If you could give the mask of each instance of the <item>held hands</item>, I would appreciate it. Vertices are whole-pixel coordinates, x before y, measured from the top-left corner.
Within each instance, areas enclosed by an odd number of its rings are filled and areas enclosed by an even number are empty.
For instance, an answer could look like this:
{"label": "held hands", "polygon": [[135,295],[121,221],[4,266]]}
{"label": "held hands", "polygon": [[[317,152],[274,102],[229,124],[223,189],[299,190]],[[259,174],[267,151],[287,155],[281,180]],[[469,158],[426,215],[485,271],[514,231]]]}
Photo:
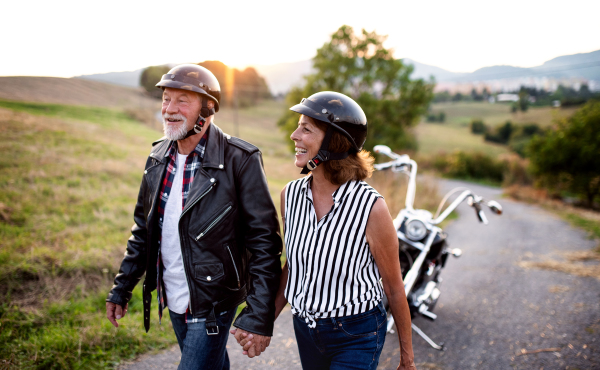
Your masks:
{"label": "held hands", "polygon": [[237,328],[230,330],[230,333],[233,334],[237,341],[243,348],[243,354],[249,356],[247,357],[252,358],[259,355],[266,350],[270,343],[271,337],[261,335],[248,332],[242,329]]}
{"label": "held hands", "polygon": [[415,370],[417,369],[416,366],[412,360],[410,363],[411,364],[404,364],[401,362],[399,366],[398,365],[397,370]]}
{"label": "held hands", "polygon": [[109,321],[114,325],[112,326],[118,327],[119,325],[116,320],[119,320],[126,315],[127,311],[128,303],[124,308],[121,306],[111,302],[106,302],[106,307],[107,317]]}

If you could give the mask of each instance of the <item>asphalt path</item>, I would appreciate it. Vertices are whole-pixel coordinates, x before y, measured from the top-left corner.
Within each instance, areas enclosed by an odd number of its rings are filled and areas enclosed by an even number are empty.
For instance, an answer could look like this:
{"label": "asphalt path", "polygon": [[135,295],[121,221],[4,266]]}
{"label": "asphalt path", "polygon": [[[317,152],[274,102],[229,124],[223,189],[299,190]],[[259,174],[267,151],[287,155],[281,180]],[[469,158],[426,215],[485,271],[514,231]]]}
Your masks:
{"label": "asphalt path", "polygon": [[[437,343],[445,343],[445,351],[434,350],[413,331],[413,342],[416,364],[422,369],[600,369],[600,280],[576,276],[554,271],[520,267],[519,263],[523,261],[563,260],[563,253],[592,249],[595,243],[582,231],[574,228],[556,216],[538,207],[500,198],[500,189],[447,180],[442,180],[439,189],[446,191],[457,186],[465,186],[487,199],[498,199],[504,207],[504,214],[500,217],[487,212],[489,225],[485,226],[479,223],[472,209],[465,204],[458,207],[459,217],[446,228],[450,247],[462,249],[464,255],[457,259],[451,257],[442,273],[441,295],[435,312],[439,316],[435,322],[416,317],[414,323]],[[243,356],[234,338],[230,337],[228,348],[232,369],[301,369],[291,319],[289,306],[277,320],[271,346],[261,356],[251,359]],[[158,354],[144,356],[134,363],[120,368],[124,370],[153,369],[176,369],[181,354],[176,346]],[[388,333],[378,369],[395,369],[400,359],[397,335]]]}

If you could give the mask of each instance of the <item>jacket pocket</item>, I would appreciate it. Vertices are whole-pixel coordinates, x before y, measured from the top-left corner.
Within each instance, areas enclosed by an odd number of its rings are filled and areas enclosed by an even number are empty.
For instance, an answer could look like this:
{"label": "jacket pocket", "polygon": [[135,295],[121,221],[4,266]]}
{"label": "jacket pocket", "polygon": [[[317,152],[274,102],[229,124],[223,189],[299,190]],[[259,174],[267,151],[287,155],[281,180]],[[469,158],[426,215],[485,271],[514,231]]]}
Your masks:
{"label": "jacket pocket", "polygon": [[225,219],[228,214],[232,211],[233,207],[230,201],[226,206],[219,210],[213,218],[202,227],[200,232],[195,238],[196,241],[198,241],[204,237],[216,226],[223,220]]}
{"label": "jacket pocket", "polygon": [[214,282],[218,280],[224,276],[224,271],[222,263],[207,263],[205,264],[198,264],[194,265],[194,276],[196,280],[209,283]]}
{"label": "jacket pocket", "polygon": [[238,265],[234,257],[234,255],[231,248],[229,244],[225,244],[224,246],[226,250],[226,252],[231,261],[232,265],[233,268],[235,272],[236,284],[236,288],[230,290],[239,290],[241,287],[240,272],[239,274]]}

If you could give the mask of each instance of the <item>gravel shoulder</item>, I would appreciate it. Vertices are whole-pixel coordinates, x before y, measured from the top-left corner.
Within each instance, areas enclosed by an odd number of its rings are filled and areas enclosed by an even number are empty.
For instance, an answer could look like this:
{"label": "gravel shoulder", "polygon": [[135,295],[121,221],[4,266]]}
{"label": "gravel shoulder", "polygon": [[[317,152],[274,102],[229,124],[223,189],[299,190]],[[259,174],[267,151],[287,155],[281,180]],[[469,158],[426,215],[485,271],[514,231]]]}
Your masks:
{"label": "gravel shoulder", "polygon": [[[451,258],[442,272],[441,296],[435,311],[439,318],[434,323],[418,317],[413,322],[436,342],[444,342],[447,350],[442,352],[433,349],[413,331],[413,342],[416,362],[419,369],[600,369],[600,279],[575,276],[560,272],[522,267],[524,261],[560,260],[564,253],[591,250],[595,244],[583,231],[574,228],[556,216],[538,207],[502,199],[500,189],[443,179],[439,185],[443,192],[457,186],[465,186],[487,199],[498,199],[504,207],[504,214],[498,217],[487,212],[490,223],[486,226],[479,224],[473,210],[464,203],[458,210],[460,217],[446,228],[450,247],[463,249],[463,256],[458,259]],[[276,322],[274,337],[268,350],[257,358],[249,359],[242,355],[233,337],[229,338],[228,349],[233,369],[301,369],[291,321],[291,312],[287,308]],[[137,362],[120,368],[130,370],[159,368],[164,369],[176,369],[180,354],[175,347],[162,353],[144,356]],[[395,369],[399,361],[398,340],[396,334],[388,334],[378,369]]]}

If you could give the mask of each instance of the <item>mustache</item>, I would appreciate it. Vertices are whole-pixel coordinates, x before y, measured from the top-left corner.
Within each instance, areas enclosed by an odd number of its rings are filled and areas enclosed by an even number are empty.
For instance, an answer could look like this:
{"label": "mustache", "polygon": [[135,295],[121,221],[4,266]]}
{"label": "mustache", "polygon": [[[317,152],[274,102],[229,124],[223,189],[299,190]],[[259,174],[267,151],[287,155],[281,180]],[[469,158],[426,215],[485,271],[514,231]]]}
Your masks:
{"label": "mustache", "polygon": [[180,120],[185,122],[187,121],[186,117],[181,114],[170,114],[165,112],[163,115],[163,119],[165,120],[169,119]]}

